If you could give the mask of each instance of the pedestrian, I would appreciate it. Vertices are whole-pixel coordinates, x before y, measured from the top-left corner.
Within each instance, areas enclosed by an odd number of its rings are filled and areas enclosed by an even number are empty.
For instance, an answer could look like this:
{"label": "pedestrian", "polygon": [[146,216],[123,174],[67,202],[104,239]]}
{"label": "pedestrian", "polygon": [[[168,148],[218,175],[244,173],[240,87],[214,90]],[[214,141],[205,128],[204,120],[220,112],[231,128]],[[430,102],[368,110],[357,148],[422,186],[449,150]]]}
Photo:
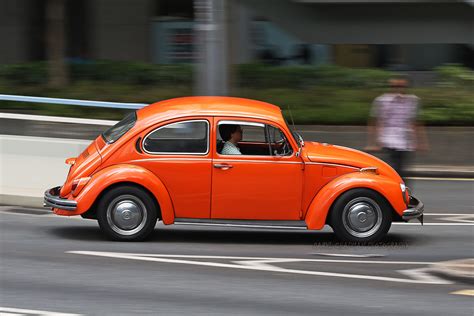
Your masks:
{"label": "pedestrian", "polygon": [[368,142],[367,151],[382,151],[385,156],[387,161],[400,175],[406,183],[406,164],[411,152],[418,150],[427,150],[428,145],[424,128],[417,118],[419,112],[420,104],[419,98],[412,94],[407,94],[408,80],[401,77],[399,78],[393,78],[389,80],[390,92],[381,95],[374,100],[370,114],[368,129]]}

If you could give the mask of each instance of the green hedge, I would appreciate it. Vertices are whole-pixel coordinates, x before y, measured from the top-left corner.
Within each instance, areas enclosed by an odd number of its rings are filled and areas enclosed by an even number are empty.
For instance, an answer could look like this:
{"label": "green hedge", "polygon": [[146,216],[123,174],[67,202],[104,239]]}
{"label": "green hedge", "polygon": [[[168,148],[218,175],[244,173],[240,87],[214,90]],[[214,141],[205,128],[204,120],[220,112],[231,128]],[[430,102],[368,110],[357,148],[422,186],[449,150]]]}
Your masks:
{"label": "green hedge", "polygon": [[302,89],[314,86],[326,86],[352,88],[372,88],[385,86],[391,75],[388,71],[377,69],[359,69],[339,67],[334,65],[316,66],[292,66],[278,67],[259,64],[248,64],[246,65],[239,65],[236,70],[237,83],[238,87],[247,88],[272,89],[274,88],[297,89]]}
{"label": "green hedge", "polygon": [[[232,73],[234,85],[231,95],[262,100],[279,105],[286,115],[290,105],[296,124],[366,124],[370,106],[375,97],[386,91],[386,84],[392,73],[388,71],[377,69],[356,69],[333,66],[290,66],[278,67],[256,64],[234,66]],[[110,101],[150,103],[174,97],[191,95],[193,90],[193,65],[160,65],[132,62],[99,61],[92,63],[76,63],[69,65],[71,84],[64,89],[53,89],[46,87],[47,66],[45,62],[0,66],[0,93]],[[439,79],[438,84],[432,87],[417,88],[410,91],[420,97],[422,101],[421,119],[429,125],[474,125],[474,93],[473,89],[474,77],[472,70],[455,65],[447,65],[435,69]],[[0,107],[9,111],[69,116],[107,118],[117,119],[123,115],[123,111],[108,109],[10,102],[0,102]]]}
{"label": "green hedge", "polygon": [[[70,73],[70,77],[73,82],[84,81],[95,81],[147,85],[153,84],[156,85],[188,85],[192,83],[192,65],[159,65],[136,62],[126,62],[98,61],[95,62],[71,63],[68,68]],[[47,79],[47,62],[38,62],[36,63],[31,63],[8,65],[0,66],[0,77],[14,85],[41,85],[46,83]]]}

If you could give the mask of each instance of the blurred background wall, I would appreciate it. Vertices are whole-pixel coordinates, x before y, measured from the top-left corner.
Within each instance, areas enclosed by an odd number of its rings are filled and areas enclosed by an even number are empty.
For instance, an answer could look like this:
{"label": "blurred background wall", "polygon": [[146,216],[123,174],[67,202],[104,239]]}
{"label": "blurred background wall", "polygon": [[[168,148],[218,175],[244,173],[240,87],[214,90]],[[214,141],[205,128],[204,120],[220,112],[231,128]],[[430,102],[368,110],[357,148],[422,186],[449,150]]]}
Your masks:
{"label": "blurred background wall", "polygon": [[[307,63],[311,64],[334,63],[345,66],[364,67],[390,67],[397,66],[412,70],[426,70],[445,63],[461,63],[472,67],[473,27],[471,1],[401,0],[352,1],[296,0],[234,0],[224,2],[225,23],[231,25],[228,29],[226,39],[232,49],[230,63],[245,63],[265,59],[281,64]],[[195,11],[200,8],[191,0],[64,0],[64,14],[66,50],[66,57],[72,59],[140,60],[145,62],[164,63],[191,62],[196,60],[194,42],[196,19]],[[0,0],[0,35],[4,40],[0,54],[0,63],[15,63],[46,59],[47,18],[46,9],[49,0]]]}
{"label": "blurred background wall", "polygon": [[[428,124],[455,125],[471,125],[474,119],[472,93],[474,58],[473,14],[474,4],[471,0],[181,0],[0,0],[0,93],[131,102],[150,103],[166,98],[192,94],[211,95],[232,95],[259,99],[281,105],[285,112],[288,104],[293,105],[296,122],[306,124],[365,124],[372,99],[385,91],[387,78],[397,72],[407,74],[414,86],[414,92],[423,99],[422,117]],[[3,110],[92,117],[119,118],[121,111],[99,111],[0,102]]]}

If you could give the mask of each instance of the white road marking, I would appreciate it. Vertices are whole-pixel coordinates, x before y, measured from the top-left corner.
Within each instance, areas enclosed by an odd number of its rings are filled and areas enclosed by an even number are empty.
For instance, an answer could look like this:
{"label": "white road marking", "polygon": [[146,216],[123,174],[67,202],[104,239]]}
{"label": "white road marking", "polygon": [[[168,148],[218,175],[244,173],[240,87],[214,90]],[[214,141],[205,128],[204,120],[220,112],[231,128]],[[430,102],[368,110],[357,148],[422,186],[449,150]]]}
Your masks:
{"label": "white road marking", "polygon": [[296,260],[304,262],[318,262],[341,263],[356,263],[379,264],[395,264],[418,265],[426,265],[435,263],[436,262],[416,261],[389,261],[367,260],[348,260],[326,259],[295,258],[283,258],[261,257],[230,256],[201,255],[185,255],[163,254],[155,254],[133,253],[102,252],[92,251],[66,251],[66,253],[77,254],[89,255],[108,254],[129,255],[133,255],[141,257],[153,257],[176,258],[203,259],[218,259],[241,260],[263,260],[286,259]]}
{"label": "white road marking", "polygon": [[310,253],[313,255],[323,256],[334,257],[348,257],[363,258],[367,258],[384,257],[384,255],[378,254],[350,254],[332,253]]}
{"label": "white road marking", "polygon": [[40,310],[23,309],[6,307],[0,307],[0,315],[31,315],[52,316],[79,316],[82,314],[75,314],[67,313],[55,312]]}
{"label": "white road marking", "polygon": [[447,217],[440,218],[440,220],[443,220],[457,222],[470,223],[474,223],[474,215],[470,214],[462,214],[464,215],[459,215]]}
{"label": "white road marking", "polygon": [[[314,259],[294,258],[269,258],[247,257],[216,256],[178,255],[126,253],[109,252],[87,251],[68,251],[65,253],[104,257],[145,261],[152,262],[172,263],[214,267],[236,269],[277,272],[295,274],[357,279],[402,283],[423,284],[451,284],[451,282],[443,280],[435,280],[424,277],[412,279],[367,275],[342,273],[292,269],[277,267],[269,263],[306,262],[320,262],[343,263],[372,264],[419,265],[425,265],[432,264],[432,262],[389,261],[357,260]],[[233,263],[227,263],[207,261],[185,260],[186,259],[210,259],[229,260]]]}
{"label": "white road marking", "polygon": [[417,268],[419,269],[400,270],[396,270],[400,273],[404,274],[409,277],[416,280],[423,281],[430,284],[452,284],[452,282],[443,279],[433,275],[429,273],[431,269],[427,268]]}

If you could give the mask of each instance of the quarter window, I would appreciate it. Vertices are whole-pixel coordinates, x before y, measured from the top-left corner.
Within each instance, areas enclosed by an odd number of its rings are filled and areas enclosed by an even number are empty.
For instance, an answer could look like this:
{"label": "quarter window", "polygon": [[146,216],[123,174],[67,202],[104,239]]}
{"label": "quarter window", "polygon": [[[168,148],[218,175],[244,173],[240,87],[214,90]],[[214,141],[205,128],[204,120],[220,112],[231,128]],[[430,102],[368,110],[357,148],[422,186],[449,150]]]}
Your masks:
{"label": "quarter window", "polygon": [[143,147],[146,152],[156,154],[206,154],[208,151],[209,145],[209,125],[208,121],[202,120],[196,120],[194,121],[189,121],[172,123],[159,128],[146,136],[143,142]]}
{"label": "quarter window", "polygon": [[102,136],[104,140],[108,143],[112,143],[116,141],[126,133],[135,125],[137,118],[136,112],[132,112],[127,115],[120,121],[116,124],[102,133]]}

